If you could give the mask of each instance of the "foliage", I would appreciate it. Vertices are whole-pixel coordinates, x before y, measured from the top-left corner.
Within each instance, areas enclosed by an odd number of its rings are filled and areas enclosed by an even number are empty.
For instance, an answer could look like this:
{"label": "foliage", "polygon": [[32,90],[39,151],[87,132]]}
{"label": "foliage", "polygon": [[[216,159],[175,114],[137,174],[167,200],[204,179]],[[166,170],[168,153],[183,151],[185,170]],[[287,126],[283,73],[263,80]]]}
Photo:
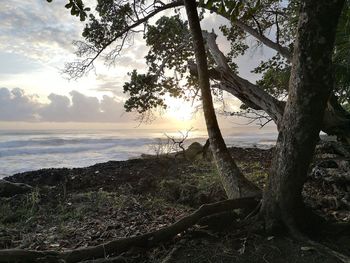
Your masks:
{"label": "foliage", "polygon": [[[176,8],[183,6],[182,1],[173,1],[166,3],[159,1],[152,2],[135,0],[97,0],[96,8],[94,13],[84,6],[82,0],[70,0],[65,7],[71,10],[72,15],[80,16],[81,20],[87,20],[83,33],[86,42],[76,42],[77,54],[81,59],[72,63],[67,63],[66,72],[73,78],[78,78],[93,68],[94,61],[99,57],[103,57],[107,63],[114,63],[124,46],[132,43],[134,34],[142,32],[147,46],[151,49],[146,56],[147,70],[144,74],[135,70],[129,73],[130,79],[124,86],[124,92],[130,96],[125,105],[126,111],[134,111],[143,114],[157,107],[166,108],[165,97],[170,96],[190,100],[197,98],[198,88],[196,77],[187,67],[194,59],[191,41],[187,22],[182,19]],[[215,13],[227,19],[229,24],[221,25],[220,29],[229,43],[230,49],[226,55],[228,63],[233,71],[237,72],[238,68],[234,61],[237,57],[245,54],[248,50],[247,39],[250,35],[249,30],[253,30],[255,34],[256,46],[263,45],[261,38],[267,38],[278,46],[286,49],[292,54],[293,46],[298,18],[299,0],[280,1],[276,0],[257,0],[249,1],[237,0],[233,1],[225,0],[199,0],[198,6],[210,13]],[[349,62],[349,8],[348,3],[340,20],[334,56],[336,84],[336,92],[342,104],[349,103],[350,92],[348,87],[350,82]],[[257,83],[260,87],[278,99],[284,99],[288,93],[287,89],[290,72],[290,62],[278,52],[275,56],[260,63],[252,72],[261,76]],[[149,24],[149,19],[165,10],[174,9],[176,14],[172,16],[164,16],[159,18],[154,25]],[[216,68],[209,54],[208,59],[210,69]],[[212,80],[213,88],[218,84],[216,80]],[[242,28],[249,28],[248,32]]]}
{"label": "foliage", "polygon": [[160,96],[164,95],[163,86],[157,84],[157,78],[155,75],[147,74],[138,74],[136,70],[135,70],[130,74],[131,78],[130,82],[125,83],[123,87],[124,87],[124,92],[128,92],[130,94],[130,98],[125,102],[125,107],[126,111],[130,111],[134,108],[137,108],[138,113],[142,113],[158,106],[166,108],[164,102]]}
{"label": "foliage", "polygon": [[[87,11],[88,13],[91,9],[88,7],[84,7],[84,2],[83,4],[82,0],[69,0],[69,2],[64,6],[68,9],[70,9],[70,11],[71,15],[76,16],[80,18],[80,21],[85,21],[85,20],[87,16]],[[47,0],[47,2],[51,2],[54,0]]]}
{"label": "foliage", "polygon": [[[180,86],[179,79],[183,78],[187,68],[183,66],[183,61],[187,60],[193,56],[192,51],[192,46],[188,40],[189,34],[187,26],[187,22],[183,22],[177,15],[172,17],[161,17],[154,26],[148,26],[144,37],[146,41],[147,45],[151,47],[146,57],[146,62],[149,68],[147,74],[138,74],[135,69],[130,75],[132,79],[124,85],[124,93],[128,93],[130,97],[125,104],[126,111],[136,110],[139,114],[158,106],[165,108],[164,95],[167,94],[173,97],[181,97],[185,95],[183,90]],[[178,74],[174,75],[166,74],[166,69],[175,71]]]}
{"label": "foliage", "polygon": [[278,53],[270,59],[266,61],[262,61],[259,66],[254,69],[253,72],[258,74],[262,74],[262,78],[256,82],[259,86],[270,94],[277,98],[283,98],[287,96],[288,92],[288,85],[290,74],[290,66]]}

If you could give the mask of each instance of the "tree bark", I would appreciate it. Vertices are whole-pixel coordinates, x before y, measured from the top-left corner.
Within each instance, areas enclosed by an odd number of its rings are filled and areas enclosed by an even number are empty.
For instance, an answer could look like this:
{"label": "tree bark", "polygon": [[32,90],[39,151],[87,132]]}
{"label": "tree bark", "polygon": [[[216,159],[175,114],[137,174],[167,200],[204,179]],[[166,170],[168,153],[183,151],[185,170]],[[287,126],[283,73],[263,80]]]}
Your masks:
{"label": "tree bark", "polygon": [[289,86],[289,94],[281,124],[274,157],[268,183],[264,193],[262,211],[268,229],[273,229],[277,226],[285,225],[290,229],[301,226],[305,223],[304,207],[301,192],[314,151],[319,132],[322,126],[324,111],[333,86],[332,65],[332,57],[337,21],[345,0],[335,0],[331,1],[321,0],[303,0],[301,6],[297,36],[293,55],[291,75]]}
{"label": "tree bark", "polygon": [[326,133],[330,135],[336,135],[338,139],[342,142],[346,144],[350,144],[350,115],[338,102],[336,97],[332,94],[328,100],[326,109],[323,121],[322,130]]}
{"label": "tree bark", "polygon": [[213,105],[209,81],[207,63],[207,58],[205,49],[197,11],[196,0],[186,0],[184,1],[188,18],[194,44],[194,49],[196,58],[198,74],[199,84],[201,91],[204,115],[210,142],[210,145],[216,165],[220,174],[221,180],[227,195],[230,198],[236,198],[241,197],[254,196],[260,193],[260,189],[244,177],[242,173],[235,163],[230,154],[223,139],[216,117],[215,111]]}
{"label": "tree bark", "polygon": [[[345,143],[350,144],[350,114],[341,106],[337,100],[333,92],[328,100],[321,130],[330,135],[336,135],[340,141]],[[277,43],[271,40],[264,35],[261,34],[256,30],[238,19],[232,22],[232,23],[255,38],[266,46],[276,51],[284,57],[287,61],[291,62],[292,55],[288,48]],[[269,112],[266,112],[275,122],[278,126],[278,122],[275,121],[273,116],[271,116]],[[230,20],[227,16],[226,18]],[[282,113],[283,116],[283,110]]]}
{"label": "tree bark", "polygon": [[[343,108],[338,102],[334,94],[333,93],[330,97],[325,110],[325,114],[321,130],[330,135],[336,135],[338,139],[350,145],[350,114],[346,111]],[[234,95],[244,103],[254,109],[260,109],[265,111],[274,121],[278,125],[280,118],[283,114],[284,106],[284,102],[276,100],[277,105],[271,104],[273,107],[267,111],[265,109],[261,104],[265,104],[269,101],[272,101],[268,98],[271,97],[268,93],[260,92],[260,94],[256,94],[253,92],[251,97],[260,96],[262,101],[260,103],[254,104],[250,98],[245,95],[243,91],[247,88],[247,94],[249,88],[254,86],[259,89],[260,88],[246,80],[241,78],[241,83],[239,83],[244,85],[238,86],[223,82],[220,86],[220,88]],[[230,16],[226,15],[223,16],[242,30],[255,38],[266,46],[276,51],[284,57],[287,61],[291,62],[292,54],[288,48],[273,41],[239,19],[232,20]],[[241,77],[238,76],[231,71],[231,79],[234,75],[239,78]],[[209,9],[216,12],[218,10]]]}
{"label": "tree bark", "polygon": [[[228,67],[226,59],[222,52],[219,49],[215,41],[215,34],[203,32],[203,35],[206,41],[208,51],[211,53],[217,65],[217,69],[210,69],[209,74],[210,78],[221,82],[217,87],[227,92],[236,97],[249,107],[256,110],[262,110],[266,112],[276,124],[278,128],[283,116],[285,105],[285,101],[280,101],[275,98],[258,86],[239,76]],[[324,132],[330,135],[336,135],[338,139],[345,143],[350,144],[350,115],[338,102],[334,94],[331,94],[328,100],[321,129]],[[198,74],[196,66],[197,65],[191,64],[189,66],[191,73],[196,75]]]}
{"label": "tree bark", "polygon": [[206,41],[206,44],[217,65],[217,75],[220,79],[220,84],[219,88],[228,92],[234,95],[238,98],[244,103],[256,109],[264,110],[274,121],[277,125],[282,118],[284,106],[284,102],[281,102],[266,92],[258,86],[252,83],[247,80],[240,77],[231,70],[227,63],[226,57],[224,55],[219,49],[216,43],[215,38],[216,38],[215,34],[211,33],[204,32],[204,37]]}

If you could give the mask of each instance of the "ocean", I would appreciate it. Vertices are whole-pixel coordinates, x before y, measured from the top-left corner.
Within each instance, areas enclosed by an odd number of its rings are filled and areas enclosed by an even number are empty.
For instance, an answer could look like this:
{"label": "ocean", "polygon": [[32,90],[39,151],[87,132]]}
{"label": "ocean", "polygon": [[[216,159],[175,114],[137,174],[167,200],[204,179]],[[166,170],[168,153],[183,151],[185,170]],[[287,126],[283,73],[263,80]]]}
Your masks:
{"label": "ocean", "polygon": [[[111,160],[125,160],[139,157],[143,154],[153,154],[171,151],[168,146],[168,141],[166,135],[176,138],[181,138],[182,136],[177,130],[170,130],[140,129],[136,128],[134,129],[104,130],[0,130],[0,178],[17,173],[45,168],[54,168],[65,167],[69,168],[90,166],[96,163],[105,162]],[[277,137],[277,133],[273,127],[269,129],[260,129],[242,126],[223,132],[227,146],[270,148],[274,145]],[[207,140],[206,132],[202,131],[191,131],[188,138],[185,142],[185,147],[195,141],[203,143]]]}

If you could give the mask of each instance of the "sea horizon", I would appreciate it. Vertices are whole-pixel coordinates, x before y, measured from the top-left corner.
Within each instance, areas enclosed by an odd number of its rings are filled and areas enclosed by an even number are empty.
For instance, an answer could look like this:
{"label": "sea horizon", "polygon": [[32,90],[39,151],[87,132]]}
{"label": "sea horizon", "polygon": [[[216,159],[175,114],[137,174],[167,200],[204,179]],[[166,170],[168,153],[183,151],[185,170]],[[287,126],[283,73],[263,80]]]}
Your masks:
{"label": "sea horizon", "polygon": [[[167,140],[167,136],[179,138],[186,134],[186,130],[180,131],[176,129],[134,128],[135,129],[124,128],[120,129],[17,129],[0,129],[0,178],[12,175],[18,173],[48,168],[72,168],[85,167],[112,160],[121,161],[141,157],[142,154],[156,154],[162,147],[166,148]],[[277,132],[274,127],[259,129],[254,126],[239,126],[231,129],[224,129],[223,132],[226,143],[229,147],[248,147],[269,148],[274,145],[277,137]],[[194,129],[189,132],[189,135],[184,144],[186,148],[195,141],[204,144],[207,138],[207,131]],[[161,149],[161,151],[167,151],[170,149]]]}

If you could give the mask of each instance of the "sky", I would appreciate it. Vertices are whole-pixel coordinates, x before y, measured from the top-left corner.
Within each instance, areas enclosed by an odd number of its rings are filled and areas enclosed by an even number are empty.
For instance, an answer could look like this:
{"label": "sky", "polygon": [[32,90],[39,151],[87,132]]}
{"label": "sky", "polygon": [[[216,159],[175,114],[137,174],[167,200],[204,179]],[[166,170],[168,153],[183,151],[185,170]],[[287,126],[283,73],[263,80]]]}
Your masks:
{"label": "sky", "polygon": [[[135,69],[142,70],[146,69],[144,57],[148,50],[141,35],[135,37],[134,45],[127,47],[117,59],[114,66],[106,66],[101,59],[96,64],[96,70],[75,81],[66,79],[61,73],[65,63],[75,60],[74,49],[72,44],[73,40],[82,40],[81,35],[83,25],[78,18],[71,16],[68,10],[64,8],[67,0],[56,0],[49,4],[46,0],[34,0],[28,1],[12,0],[3,2],[0,6],[0,129],[71,128],[77,127],[98,128],[122,128],[139,127],[140,124],[135,114],[125,112],[123,106],[126,96],[122,91],[123,82],[128,81],[127,73]],[[201,112],[193,113],[195,110],[190,103],[186,103],[180,100],[168,99],[169,109],[158,117],[150,124],[141,124],[143,128],[176,127],[183,129],[193,127],[200,129],[205,127]],[[257,79],[251,72],[252,66],[262,59],[272,55],[271,51],[261,48],[250,51],[243,57],[237,59],[240,75],[252,81]],[[222,23],[227,23],[224,19],[211,15],[202,21],[202,28],[212,31],[213,27],[216,32]],[[245,123],[245,121],[220,117],[220,122],[225,126],[229,126],[235,123]],[[237,109],[239,102],[229,95],[225,95],[227,104],[233,109]],[[218,43],[223,52],[227,52],[228,44],[219,36]]]}

